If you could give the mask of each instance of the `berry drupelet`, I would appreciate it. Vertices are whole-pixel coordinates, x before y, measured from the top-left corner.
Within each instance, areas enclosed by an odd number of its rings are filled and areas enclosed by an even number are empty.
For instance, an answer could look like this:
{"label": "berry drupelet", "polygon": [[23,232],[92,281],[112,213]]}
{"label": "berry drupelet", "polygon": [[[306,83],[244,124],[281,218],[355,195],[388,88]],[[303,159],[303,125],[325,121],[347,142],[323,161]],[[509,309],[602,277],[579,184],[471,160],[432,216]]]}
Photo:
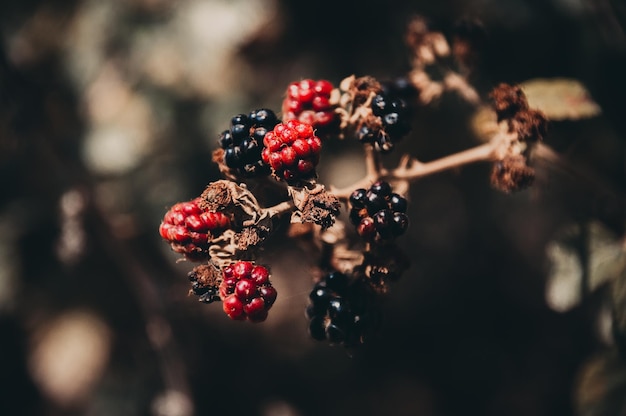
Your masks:
{"label": "berry drupelet", "polygon": [[248,320],[255,323],[265,321],[269,310],[276,300],[277,292],[270,282],[270,274],[267,268],[250,261],[238,261],[222,268],[223,279],[219,287],[219,296],[223,302],[223,310],[232,320]]}
{"label": "berry drupelet", "polygon": [[377,329],[380,322],[381,314],[375,294],[361,279],[351,282],[346,274],[335,271],[324,276],[314,287],[309,296],[310,302],[306,309],[306,316],[309,321],[309,333],[312,338],[319,341],[327,341],[332,344],[348,347],[355,347],[363,343]]}
{"label": "berry drupelet", "polygon": [[340,120],[338,115],[335,111],[336,106],[331,103],[331,94],[334,88],[333,84],[326,80],[319,80],[306,79],[299,81],[290,83],[286,91],[282,104],[282,117],[284,121],[295,119],[308,124],[312,125],[318,135],[322,136],[337,132]]}
{"label": "berry drupelet", "polygon": [[257,109],[247,114],[239,114],[232,117],[229,129],[222,132],[219,138],[219,145],[224,150],[223,157],[223,161],[226,166],[240,175],[244,177],[256,177],[269,175],[270,171],[270,167],[262,161],[261,154],[263,147],[263,140],[267,132],[273,129],[279,122],[275,113],[269,109]]}
{"label": "berry drupelet", "polygon": [[407,201],[404,197],[392,191],[390,184],[384,181],[380,180],[371,185],[369,189],[361,188],[354,190],[349,199],[350,205],[350,220],[355,226],[359,235],[369,242],[388,242],[403,234],[407,230],[409,223],[408,216],[406,215]]}
{"label": "berry drupelet", "polygon": [[371,124],[363,124],[357,131],[357,139],[363,143],[369,143],[373,145],[375,149],[381,153],[388,153],[392,151],[396,142],[405,137],[410,132],[410,125],[407,106],[405,102],[402,98],[381,91],[373,97],[371,104],[372,114],[379,119],[379,123]]}
{"label": "berry drupelet", "polygon": [[183,254],[188,259],[194,261],[201,260],[207,257],[206,251],[209,245],[209,240],[219,235],[231,226],[231,221],[229,217],[223,213],[204,210],[199,206],[200,198],[189,201],[177,203],[167,211],[159,228],[159,232],[162,238],[168,241],[175,252]]}
{"label": "berry drupelet", "polygon": [[315,135],[312,125],[296,120],[290,120],[284,123],[277,124],[274,129],[266,134],[263,142],[265,146],[261,154],[263,162],[271,166],[272,172],[277,179],[285,181],[291,185],[296,185],[301,182],[315,178],[317,174],[315,168],[319,161],[321,146],[321,140]]}

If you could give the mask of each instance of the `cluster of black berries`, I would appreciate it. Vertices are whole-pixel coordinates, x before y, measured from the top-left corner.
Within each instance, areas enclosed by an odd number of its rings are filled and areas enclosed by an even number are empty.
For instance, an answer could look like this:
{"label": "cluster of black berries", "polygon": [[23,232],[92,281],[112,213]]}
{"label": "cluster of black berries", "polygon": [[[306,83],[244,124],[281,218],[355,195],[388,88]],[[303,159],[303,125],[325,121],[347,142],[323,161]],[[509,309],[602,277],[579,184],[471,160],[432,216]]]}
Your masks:
{"label": "cluster of black berries", "polygon": [[188,273],[188,277],[191,283],[191,292],[198,297],[200,302],[206,303],[210,303],[221,300],[219,294],[219,286],[215,285],[205,284],[201,282],[203,276],[207,268],[203,266],[198,266]]}
{"label": "cluster of black berries", "polygon": [[223,161],[226,166],[244,177],[253,177],[266,176],[270,174],[271,170],[270,166],[266,164],[262,161],[261,154],[263,147],[263,140],[267,132],[272,130],[280,121],[272,110],[263,108],[252,111],[248,115],[244,114],[239,114],[232,117],[230,128],[221,133],[219,139],[219,145],[224,150]]}
{"label": "cluster of black berries", "polygon": [[350,220],[357,228],[358,234],[369,242],[391,241],[405,232],[409,224],[409,220],[406,214],[407,200],[402,196],[394,192],[388,182],[380,180],[371,185],[369,189],[360,188],[352,192],[349,201],[351,206],[350,213]]}
{"label": "cluster of black berries", "polygon": [[362,143],[369,143],[373,144],[375,149],[381,153],[388,153],[393,150],[395,143],[400,140],[408,134],[410,130],[410,125],[407,105],[403,99],[392,94],[388,94],[382,91],[374,97],[371,104],[372,111],[375,116],[380,119],[380,127],[367,123],[363,124],[357,132],[357,139]]}
{"label": "cluster of black berries", "polygon": [[403,76],[381,81],[380,83],[383,95],[389,97],[393,97],[402,99],[406,105],[408,110],[410,110],[414,101],[418,98],[419,94],[418,90],[410,81],[406,76]]}
{"label": "cluster of black berries", "polygon": [[362,279],[351,282],[346,274],[335,271],[328,274],[315,285],[309,296],[310,302],[306,309],[306,315],[309,320],[309,334],[313,339],[347,347],[355,347],[361,344],[375,332],[380,325],[381,317],[381,310],[375,293]]}

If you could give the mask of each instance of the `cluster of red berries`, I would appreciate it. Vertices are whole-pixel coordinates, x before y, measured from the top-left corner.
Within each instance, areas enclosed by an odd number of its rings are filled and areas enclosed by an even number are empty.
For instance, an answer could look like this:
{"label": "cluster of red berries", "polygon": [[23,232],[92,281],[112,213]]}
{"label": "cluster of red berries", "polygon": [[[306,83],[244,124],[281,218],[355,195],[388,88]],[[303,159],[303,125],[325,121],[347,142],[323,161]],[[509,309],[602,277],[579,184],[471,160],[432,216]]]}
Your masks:
{"label": "cluster of red berries", "polygon": [[191,260],[197,260],[206,257],[206,251],[208,247],[208,240],[219,235],[231,226],[231,222],[229,217],[223,213],[204,210],[199,206],[200,198],[189,201],[176,203],[167,211],[159,228],[159,232],[162,238],[168,241],[175,252],[183,254],[187,258]]}
{"label": "cluster of red berries", "polygon": [[263,140],[267,132],[274,128],[279,121],[275,113],[269,109],[262,108],[254,110],[248,114],[239,114],[232,117],[229,129],[222,132],[219,138],[219,145],[224,150],[223,161],[228,167],[244,177],[256,177],[269,175],[270,171],[269,165],[265,164],[261,159],[261,154],[263,147]]}
{"label": "cluster of red berries", "polygon": [[407,200],[402,196],[394,192],[388,182],[380,180],[371,185],[369,189],[360,188],[352,192],[349,201],[351,206],[350,215],[350,220],[357,228],[357,233],[366,240],[371,242],[390,241],[403,234],[408,228],[409,220],[406,214]]}
{"label": "cluster of red berries", "polygon": [[405,101],[401,98],[382,91],[374,97],[371,104],[373,114],[380,119],[380,124],[383,128],[376,127],[366,124],[362,125],[357,132],[357,138],[360,142],[373,144],[375,149],[381,153],[388,153],[393,150],[395,143],[407,135],[410,130],[410,125],[407,117],[408,113],[407,107]]}
{"label": "cluster of red berries", "polygon": [[285,97],[282,104],[282,114],[283,120],[290,120],[295,119],[313,126],[319,134],[324,134],[332,132],[339,124],[339,118],[335,110],[335,106],[330,103],[331,93],[334,88],[332,83],[326,80],[319,80],[305,79],[300,81],[290,83],[287,88]]}
{"label": "cluster of red berries", "polygon": [[310,302],[306,309],[306,316],[309,320],[309,334],[313,339],[347,347],[354,347],[364,342],[378,327],[382,315],[374,292],[361,280],[350,282],[347,274],[335,271],[324,276],[314,287],[309,296]]}
{"label": "cluster of red berries", "polygon": [[319,161],[321,146],[321,139],[315,135],[312,125],[296,120],[290,120],[284,123],[277,124],[274,129],[266,134],[263,141],[265,147],[262,152],[262,161],[271,166],[273,173],[277,179],[286,181],[289,185],[294,185],[303,180],[315,178],[317,174],[315,168]]}
{"label": "cluster of red berries", "polygon": [[267,317],[269,310],[276,300],[277,292],[270,282],[270,275],[267,268],[250,261],[238,261],[222,268],[223,279],[219,287],[219,295],[223,302],[223,310],[232,320],[248,320],[256,323],[264,321]]}

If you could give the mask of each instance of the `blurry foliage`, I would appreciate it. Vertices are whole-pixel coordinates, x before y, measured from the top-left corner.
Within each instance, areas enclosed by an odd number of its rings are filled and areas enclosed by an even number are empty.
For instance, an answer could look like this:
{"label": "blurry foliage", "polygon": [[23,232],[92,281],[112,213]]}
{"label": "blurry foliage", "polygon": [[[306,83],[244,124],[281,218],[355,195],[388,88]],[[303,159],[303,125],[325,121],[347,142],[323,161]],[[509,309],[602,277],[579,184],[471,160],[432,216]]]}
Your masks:
{"label": "blurry foliage", "polygon": [[[175,415],[208,414],[309,415],[382,414],[417,415],[616,415],[624,412],[625,276],[611,269],[623,259],[626,119],[623,115],[626,74],[625,10],[621,3],[602,0],[440,2],[416,1],[162,0],[31,0],[0,3],[0,321],[0,415]],[[516,195],[502,195],[489,188],[487,166],[475,166],[427,178],[412,186],[409,213],[413,224],[401,243],[413,264],[385,304],[385,319],[380,336],[350,358],[345,351],[314,343],[307,337],[304,310],[311,285],[307,249],[276,238],[269,240],[263,258],[271,264],[279,297],[270,320],[256,327],[231,322],[217,309],[188,297],[187,268],[159,237],[157,227],[168,206],[199,194],[207,183],[220,177],[209,156],[231,115],[261,106],[278,108],[286,84],[301,78],[325,78],[335,82],[350,74],[392,78],[409,70],[403,36],[407,16],[418,13],[447,34],[462,17],[480,18],[487,35],[472,79],[481,95],[498,83],[560,78],[574,80],[602,110],[595,117],[580,119],[553,117],[546,143],[566,157],[566,164],[545,160],[534,187]],[[413,134],[397,149],[429,160],[472,146],[476,134],[469,126],[470,109],[450,95],[419,110],[413,124]],[[361,149],[355,143],[328,144],[319,169],[325,182],[340,185]],[[563,308],[553,310],[546,300],[560,277],[580,288]],[[609,297],[616,346],[598,336],[597,323]],[[598,264],[609,266],[597,281]],[[563,241],[564,230],[571,230],[569,244]]]}

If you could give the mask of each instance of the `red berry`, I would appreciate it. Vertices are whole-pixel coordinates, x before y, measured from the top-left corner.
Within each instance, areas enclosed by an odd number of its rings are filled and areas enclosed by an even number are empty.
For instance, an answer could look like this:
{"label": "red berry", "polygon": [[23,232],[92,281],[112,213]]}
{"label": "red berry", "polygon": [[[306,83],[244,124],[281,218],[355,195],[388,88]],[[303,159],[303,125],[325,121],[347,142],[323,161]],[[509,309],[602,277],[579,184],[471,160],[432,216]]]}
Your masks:
{"label": "red berry", "polygon": [[304,174],[311,172],[314,168],[313,164],[310,160],[306,160],[302,159],[298,161],[297,169],[299,173]]}
{"label": "red berry", "polygon": [[312,101],[315,95],[315,94],[314,90],[310,89],[300,89],[298,98],[299,102],[303,103],[307,103]]}
{"label": "red berry", "polygon": [[288,85],[287,90],[287,96],[294,99],[297,99],[299,95],[299,91],[300,87],[298,82],[293,82]]}
{"label": "red berry", "polygon": [[233,277],[226,277],[222,282],[219,287],[219,292],[220,298],[224,299],[228,296],[233,294],[235,290],[236,282],[237,284],[237,279]]}
{"label": "red berry", "polygon": [[238,281],[235,286],[235,294],[243,301],[248,301],[253,297],[256,292],[256,286],[254,282],[249,279],[244,278]]}
{"label": "red berry", "polygon": [[223,307],[225,312],[233,319],[242,320],[247,319],[253,322],[263,322],[267,317],[267,312],[275,301],[277,294],[276,290],[272,286],[269,277],[269,272],[267,268],[261,265],[256,265],[252,262],[248,261],[237,261],[236,263],[226,266],[222,269],[223,279],[219,287],[219,295],[224,303]]}
{"label": "red berry", "polygon": [[263,299],[261,297],[258,297],[251,299],[248,303],[244,304],[243,311],[248,315],[254,315],[258,314],[266,309],[265,303]]}
{"label": "red berry", "polygon": [[189,259],[195,261],[200,260],[206,256],[206,251],[209,245],[209,239],[219,235],[225,230],[230,227],[230,218],[223,213],[219,212],[210,212],[200,207],[200,199],[197,198],[193,200],[185,202],[180,202],[174,205],[167,211],[159,228],[159,233],[161,237],[169,242],[173,251],[183,254]]}
{"label": "red berry", "polygon": [[330,108],[330,102],[328,98],[329,97],[320,96],[316,96],[312,101],[312,106],[313,110],[318,111],[325,110],[329,108]]}
{"label": "red berry", "polygon": [[301,158],[308,156],[310,152],[310,149],[308,144],[306,140],[302,139],[297,139],[292,145],[292,149],[294,149],[296,153],[297,156]]}
{"label": "red berry", "polygon": [[258,286],[264,285],[269,282],[269,272],[266,267],[258,265],[251,270],[250,276],[251,280]]}
{"label": "red berry", "polygon": [[205,226],[205,222],[201,219],[199,215],[189,215],[185,220],[185,224],[187,228],[193,231],[199,231],[203,230]]}
{"label": "red berry", "polygon": [[315,176],[315,167],[319,160],[319,154],[321,150],[321,140],[317,137],[311,125],[293,119],[277,125],[274,130],[275,137],[280,137],[282,141],[279,149],[272,150],[272,148],[265,147],[262,156],[264,160],[268,160],[275,177],[280,180],[284,180],[291,184],[295,184],[300,181],[305,179],[309,179]]}
{"label": "red berry", "polygon": [[173,242],[177,243],[181,243],[185,242],[190,239],[190,235],[188,230],[182,226],[173,226],[169,228],[167,239]]}
{"label": "red berry", "polygon": [[298,116],[298,120],[305,124],[311,125],[315,125],[315,119],[316,121],[315,112],[311,110],[305,110]]}
{"label": "red berry", "polygon": [[251,272],[253,268],[254,267],[252,263],[248,261],[238,261],[232,266],[233,268],[233,275],[238,279],[246,278],[249,277]]}
{"label": "red berry", "polygon": [[315,114],[315,121],[317,125],[321,126],[325,126],[329,125],[335,121],[336,114],[334,112],[330,111],[320,111],[316,113]]}
{"label": "red berry", "polygon": [[227,265],[222,268],[222,273],[224,278],[226,279],[233,276],[233,269],[232,265]]}
{"label": "red berry", "polygon": [[314,90],[317,94],[325,96],[329,96],[331,93],[333,89],[333,87],[332,83],[326,80],[318,80],[314,87]]}
{"label": "red berry", "polygon": [[241,300],[234,295],[229,295],[223,302],[223,309],[226,314],[232,319],[236,320],[245,319],[244,306]]}
{"label": "red berry", "polygon": [[283,161],[282,156],[280,152],[275,152],[277,153],[271,153],[269,157],[269,163],[271,167],[274,171],[278,171],[282,170],[283,165]]}
{"label": "red berry", "polygon": [[277,297],[277,293],[276,289],[272,286],[262,286],[259,288],[259,292],[261,296],[264,300],[267,308],[268,309],[273,305]]}
{"label": "red berry", "polygon": [[314,80],[310,79],[304,79],[300,81],[299,86],[300,90],[305,90],[314,89],[316,83]]}
{"label": "red berry", "polygon": [[281,156],[282,162],[284,165],[291,166],[295,163],[298,156],[296,150],[293,149],[293,147],[284,147],[281,151]]}
{"label": "red berry", "polygon": [[376,235],[376,230],[374,220],[370,217],[366,217],[361,220],[357,228],[358,234],[367,239],[372,238]]}
{"label": "red berry", "polygon": [[[339,115],[334,112],[335,105],[330,102],[331,94],[334,88],[332,83],[327,80],[319,80],[305,79],[298,82],[293,82],[289,84],[286,90],[282,105],[283,120],[288,121],[294,119],[310,124],[315,130],[326,129],[325,133],[331,133],[338,127]],[[324,112],[323,116],[315,114],[320,112]]]}
{"label": "red berry", "polygon": [[172,225],[164,222],[162,222],[159,228],[159,232],[160,236],[164,239],[167,239],[168,237],[168,232]]}

